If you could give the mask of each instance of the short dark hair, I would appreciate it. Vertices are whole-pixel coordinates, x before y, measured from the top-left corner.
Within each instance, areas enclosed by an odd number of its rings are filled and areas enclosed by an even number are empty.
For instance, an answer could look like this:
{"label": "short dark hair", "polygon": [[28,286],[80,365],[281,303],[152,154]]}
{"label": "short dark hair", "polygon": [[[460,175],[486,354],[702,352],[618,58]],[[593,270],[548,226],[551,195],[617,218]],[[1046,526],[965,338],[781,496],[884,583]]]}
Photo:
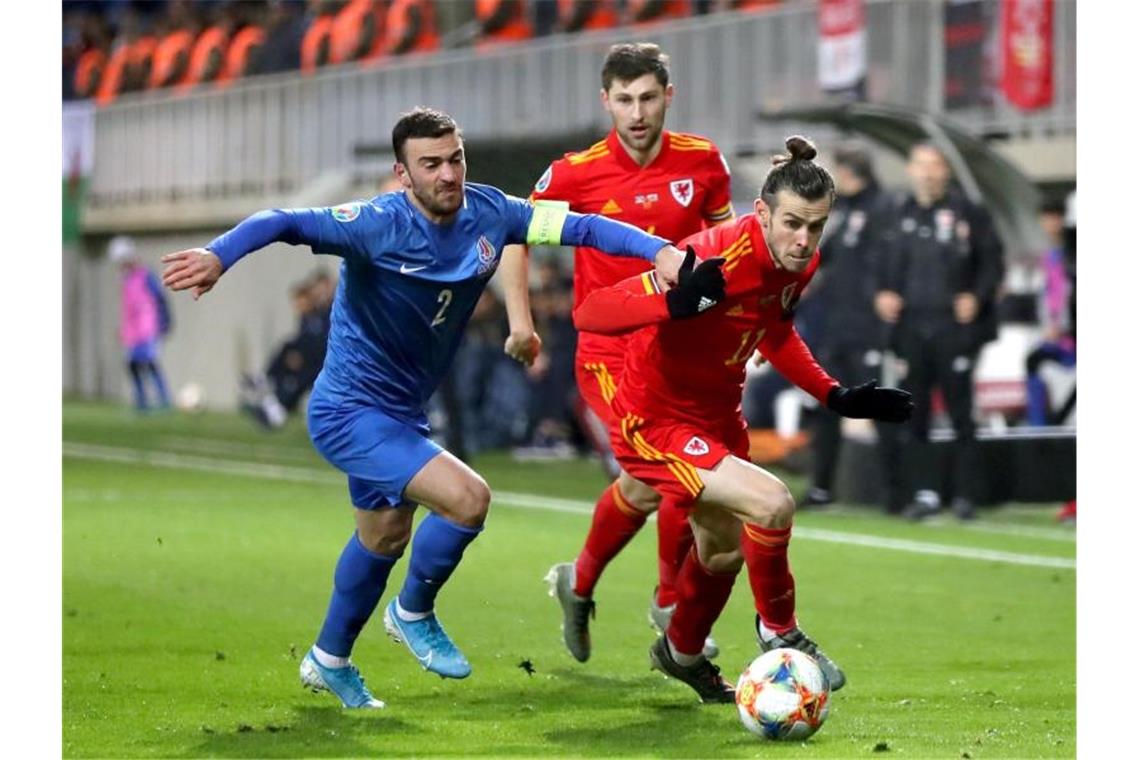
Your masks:
{"label": "short dark hair", "polygon": [[863,182],[868,184],[875,183],[876,179],[873,167],[873,161],[869,150],[858,144],[852,143],[846,143],[837,147],[834,154],[834,165],[844,167],[850,171]]}
{"label": "short dark hair", "polygon": [[404,150],[406,141],[411,138],[437,138],[447,134],[454,133],[461,137],[462,133],[457,123],[450,115],[438,110],[422,106],[418,106],[411,111],[401,114],[392,131],[392,144],[397,161],[403,163],[406,159]]}
{"label": "short dark hair", "polygon": [[633,81],[647,74],[653,74],[662,87],[669,85],[669,56],[663,52],[659,46],[653,43],[621,43],[612,46],[603,64],[601,75],[604,90],[608,91],[615,79],[625,82]]}
{"label": "short dark hair", "polygon": [[761,190],[761,199],[773,210],[776,206],[777,196],[780,191],[786,189],[809,201],[815,201],[827,196],[834,202],[835,188],[833,179],[828,171],[813,161],[818,152],[815,147],[807,138],[797,135],[786,138],[785,145],[789,153],[773,157],[774,168],[770,171]]}

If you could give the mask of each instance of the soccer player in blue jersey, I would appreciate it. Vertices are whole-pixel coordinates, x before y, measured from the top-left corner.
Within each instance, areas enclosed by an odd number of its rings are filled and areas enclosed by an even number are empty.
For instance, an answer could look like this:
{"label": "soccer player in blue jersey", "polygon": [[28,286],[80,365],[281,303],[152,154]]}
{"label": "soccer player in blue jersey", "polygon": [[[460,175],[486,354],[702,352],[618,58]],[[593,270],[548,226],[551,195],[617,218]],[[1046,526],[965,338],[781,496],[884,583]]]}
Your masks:
{"label": "soccer player in blue jersey", "polygon": [[[435,598],[484,524],[491,496],[485,480],[431,440],[424,408],[447,369],[478,298],[497,267],[504,245],[519,243],[581,245],[655,261],[664,279],[674,284],[683,256],[663,239],[600,216],[569,213],[565,204],[542,202],[534,205],[485,185],[465,183],[466,166],[461,132],[450,115],[419,107],[399,119],[392,132],[396,171],[404,190],[332,208],[273,210],[256,213],[205,247],[165,255],[164,284],[174,290],[190,290],[196,300],[243,256],[274,241],[310,246],[314,251],[343,257],[325,363],[310,396],[308,423],[315,449],[347,475],[356,528],[336,563],[333,595],[319,636],[300,666],[302,685],[334,693],[347,708],[382,708],[349,659],[353,644],[378,604],[392,568],[412,539],[410,566],[401,592],[384,609],[384,625],[390,635],[407,646],[425,669],[450,678],[466,678],[472,667],[443,629],[434,612]],[[538,337],[525,330],[510,335],[505,350],[519,360],[532,360]],[[413,511],[418,503],[432,510],[412,536]]]}

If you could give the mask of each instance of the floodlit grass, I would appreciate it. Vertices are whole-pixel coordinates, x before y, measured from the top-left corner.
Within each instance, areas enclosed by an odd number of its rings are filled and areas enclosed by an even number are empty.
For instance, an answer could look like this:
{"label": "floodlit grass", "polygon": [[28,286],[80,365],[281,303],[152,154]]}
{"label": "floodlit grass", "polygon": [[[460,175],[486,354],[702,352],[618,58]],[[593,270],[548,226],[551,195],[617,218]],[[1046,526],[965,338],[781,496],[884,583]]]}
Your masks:
{"label": "floodlit grass", "polygon": [[[558,609],[541,581],[550,564],[574,557],[588,528],[587,506],[606,483],[592,462],[519,464],[500,454],[473,463],[507,502],[494,503],[487,527],[438,601],[440,617],[473,664],[473,676],[457,683],[425,674],[404,648],[385,639],[378,614],[365,630],[353,655],[374,693],[389,704],[385,711],[343,711],[331,697],[301,690],[296,667],[319,628],[329,594],[334,563],[352,528],[344,481],[310,449],[300,423],[270,436],[232,415],[135,417],[115,407],[70,402],[64,409],[63,749],[67,757],[366,757],[419,755],[745,757],[860,757],[881,752],[907,757],[1072,757],[1075,753],[1075,579],[1073,534],[1050,524],[1048,508],[987,510],[976,526],[904,524],[855,507],[800,515],[791,551],[801,623],[847,671],[850,684],[835,696],[828,723],[805,744],[760,744],[739,725],[733,706],[700,706],[689,689],[648,670],[647,648],[654,638],[645,616],[656,565],[652,530],[644,530],[608,570],[598,590],[593,659],[581,666],[561,646]],[[756,654],[747,581],[741,577],[715,632],[723,650],[719,662],[731,679]],[[957,556],[923,553],[931,546],[1004,553]],[[851,535],[904,542],[888,549],[849,542]],[[406,561],[394,571],[382,604],[399,590]],[[243,463],[241,471],[218,472],[224,464]],[[549,504],[550,497],[581,502]]]}

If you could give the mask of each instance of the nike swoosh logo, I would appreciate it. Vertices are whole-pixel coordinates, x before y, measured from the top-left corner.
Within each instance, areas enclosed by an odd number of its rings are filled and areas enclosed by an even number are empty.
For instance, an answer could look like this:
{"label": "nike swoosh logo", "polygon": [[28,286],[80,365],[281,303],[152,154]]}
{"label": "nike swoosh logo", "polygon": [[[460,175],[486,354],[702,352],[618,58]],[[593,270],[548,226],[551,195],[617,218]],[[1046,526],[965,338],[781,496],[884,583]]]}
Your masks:
{"label": "nike swoosh logo", "polygon": [[427,268],[426,265],[410,267],[405,264],[401,264],[400,270],[401,274],[408,274],[420,271]]}
{"label": "nike swoosh logo", "polygon": [[425,669],[429,668],[432,661],[433,656],[434,652],[430,650],[426,656],[422,657],[417,654],[416,656],[417,658]]}

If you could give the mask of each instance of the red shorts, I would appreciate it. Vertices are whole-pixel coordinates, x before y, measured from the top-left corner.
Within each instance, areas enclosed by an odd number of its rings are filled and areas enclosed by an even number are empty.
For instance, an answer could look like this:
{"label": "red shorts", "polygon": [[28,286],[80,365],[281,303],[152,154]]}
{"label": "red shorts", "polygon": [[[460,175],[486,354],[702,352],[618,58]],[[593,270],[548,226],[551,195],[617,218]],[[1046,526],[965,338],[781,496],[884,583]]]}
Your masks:
{"label": "red shorts", "polygon": [[611,406],[624,365],[611,360],[578,355],[575,364],[575,376],[579,394],[582,399],[604,424],[608,433],[612,435],[618,423],[618,418],[613,411]]}
{"label": "red shorts", "polygon": [[663,497],[673,499],[681,506],[689,506],[698,498],[704,487],[698,469],[711,470],[726,456],[733,455],[748,461],[749,439],[744,421],[738,417],[700,425],[669,419],[648,419],[622,409],[620,403],[615,405],[614,413],[620,417],[619,427],[611,433],[611,441],[616,458],[625,472],[651,487]]}

